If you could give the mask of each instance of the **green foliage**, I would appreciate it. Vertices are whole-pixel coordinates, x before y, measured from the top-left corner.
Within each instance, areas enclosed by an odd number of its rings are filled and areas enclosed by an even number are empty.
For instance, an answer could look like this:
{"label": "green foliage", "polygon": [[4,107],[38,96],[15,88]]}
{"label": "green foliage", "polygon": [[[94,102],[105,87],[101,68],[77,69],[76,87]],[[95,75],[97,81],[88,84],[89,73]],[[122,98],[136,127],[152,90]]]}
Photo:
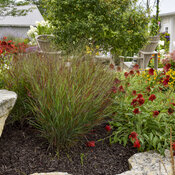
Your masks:
{"label": "green foliage", "polygon": [[0,71],[0,89],[4,89],[4,84],[3,75],[2,71]]}
{"label": "green foliage", "polygon": [[162,46],[163,45],[160,46],[162,50],[163,48],[167,54],[169,52],[170,40],[170,34],[166,32],[164,32],[160,34],[160,40],[163,41],[164,41],[164,45]]}
{"label": "green foliage", "polygon": [[[27,92],[28,87],[30,89],[29,85],[25,78],[25,75],[23,71],[21,71],[21,68],[25,66],[21,60],[19,58],[20,57],[18,54],[18,59],[19,59],[17,62],[11,62],[11,67],[10,65],[9,69],[4,70],[3,76],[4,88],[17,93],[18,97],[14,107],[9,118],[9,123],[13,123],[16,121],[20,121],[21,125],[25,121],[27,117],[31,115],[31,111],[28,105],[29,104]],[[22,57],[24,57],[25,56],[20,56]]]}
{"label": "green foliage", "polygon": [[[148,72],[144,72],[140,75],[130,75],[125,79],[122,75],[121,82],[118,86],[123,86],[124,92],[119,91],[116,95],[114,99],[116,114],[111,124],[114,130],[111,140],[112,143],[118,142],[126,145],[128,141],[129,136],[131,132],[135,132],[138,134],[138,138],[141,146],[139,149],[140,151],[151,150],[156,150],[162,154],[164,153],[165,149],[168,149],[170,144],[169,140],[170,128],[175,125],[175,115],[174,111],[175,107],[172,105],[175,94],[171,87],[165,87],[160,83],[159,83],[164,76],[160,72],[160,74],[155,73],[154,75],[149,75]],[[144,99],[144,104],[136,106],[132,105],[133,99],[138,99],[138,94],[142,94]],[[151,94],[155,94],[156,99],[152,101],[148,100]],[[133,112],[135,108],[139,109],[140,113],[136,114]],[[156,117],[154,114],[154,111],[158,111],[159,113]],[[136,90],[136,95],[133,95],[133,90]],[[169,113],[170,107],[173,112],[172,114]],[[175,136],[175,129],[173,132],[173,136]],[[135,141],[131,139],[132,143]],[[130,86],[127,85],[130,84]]]}
{"label": "green foliage", "polygon": [[133,53],[138,51],[143,45],[146,40],[148,19],[146,16],[146,12],[142,9],[137,7],[136,0],[107,0],[109,1],[103,0],[54,0],[52,1],[45,1],[47,2],[45,6],[48,9],[47,14],[47,18],[52,24],[56,29],[54,33],[57,39],[56,43],[63,46],[61,47],[68,49],[70,44],[75,46],[84,39],[87,42],[91,42],[94,46],[98,45],[102,49],[107,51],[107,50],[111,49],[111,51],[120,54],[126,54],[126,52]]}
{"label": "green foliage", "polygon": [[[164,54],[159,53],[158,56],[158,68],[163,68],[164,66],[162,62],[162,61],[164,58],[165,57]],[[150,68],[154,68],[154,61],[155,55],[152,55],[152,56],[149,63],[148,67]]]}
{"label": "green foliage", "polygon": [[83,167],[84,164],[84,160],[85,156],[82,152],[80,155],[81,166],[82,165]]}
{"label": "green foliage", "polygon": [[6,39],[7,41],[12,40],[15,45],[19,44],[17,43],[21,43],[28,44],[29,43],[29,39],[27,38],[23,39],[25,38],[20,38],[12,36],[13,35],[11,35],[5,36],[8,38]]}
{"label": "green foliage", "polygon": [[1,16],[23,16],[27,14],[28,12],[32,11],[32,8],[24,9],[20,8],[19,10],[18,7],[18,6],[22,6],[30,4],[29,3],[25,1],[21,1],[9,0],[0,0],[0,12]]}
{"label": "green foliage", "polygon": [[37,36],[40,35],[51,35],[53,31],[53,26],[51,26],[51,24],[47,21],[39,21],[41,22],[36,22],[36,27],[32,26],[30,26],[30,30],[28,30],[27,34],[30,40],[30,44],[32,45],[36,45],[37,44],[36,39]]}
{"label": "green foliage", "polygon": [[110,103],[108,99],[113,82],[114,76],[112,72],[106,70],[104,66],[93,62],[89,56],[75,56],[71,61],[71,65],[70,67],[65,63],[64,58],[60,60],[47,55],[39,57],[36,55],[28,55],[26,58],[20,59],[12,66],[6,79],[8,83],[8,89],[17,92],[18,96],[18,100],[13,112],[21,111],[25,114],[34,113],[31,123],[40,131],[42,136],[46,138],[51,145],[59,148],[72,145],[79,140],[82,136],[88,132],[106,116],[110,113]]}
{"label": "green foliage", "polygon": [[25,0],[27,4],[27,2],[29,2],[36,5],[43,16],[46,15],[45,13],[46,9],[43,8],[43,2],[44,4],[43,0]]}
{"label": "green foliage", "polygon": [[158,21],[154,15],[151,20],[150,31],[150,36],[154,36],[158,35],[159,31],[159,26]]}

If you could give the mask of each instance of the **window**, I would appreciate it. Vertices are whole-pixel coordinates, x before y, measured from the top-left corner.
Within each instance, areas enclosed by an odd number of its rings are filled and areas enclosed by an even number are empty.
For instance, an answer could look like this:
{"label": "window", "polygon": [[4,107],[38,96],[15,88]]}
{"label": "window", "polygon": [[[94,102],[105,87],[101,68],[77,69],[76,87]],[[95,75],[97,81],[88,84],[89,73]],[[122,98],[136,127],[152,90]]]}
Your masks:
{"label": "window", "polygon": [[165,32],[168,33],[168,27],[165,27]]}

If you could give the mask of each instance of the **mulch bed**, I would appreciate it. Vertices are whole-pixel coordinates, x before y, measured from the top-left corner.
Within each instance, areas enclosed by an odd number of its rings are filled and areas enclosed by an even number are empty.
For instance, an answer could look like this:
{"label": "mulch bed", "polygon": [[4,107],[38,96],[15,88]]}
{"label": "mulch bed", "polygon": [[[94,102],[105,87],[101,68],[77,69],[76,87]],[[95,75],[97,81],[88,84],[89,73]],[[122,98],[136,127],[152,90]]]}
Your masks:
{"label": "mulch bed", "polygon": [[110,133],[104,129],[106,124],[95,127],[91,134],[88,134],[78,145],[73,147],[70,151],[61,151],[56,154],[50,149],[48,149],[48,145],[44,139],[38,137],[38,132],[32,127],[27,125],[21,128],[18,124],[12,125],[6,125],[1,138],[0,139],[0,175],[28,175],[32,173],[41,172],[67,172],[74,175],[114,175],[128,170],[128,158],[138,151],[130,144],[125,147],[117,143],[110,145],[108,138],[103,141],[95,143],[95,147],[87,147],[86,143],[87,140],[92,141],[96,141],[103,138],[107,137]]}

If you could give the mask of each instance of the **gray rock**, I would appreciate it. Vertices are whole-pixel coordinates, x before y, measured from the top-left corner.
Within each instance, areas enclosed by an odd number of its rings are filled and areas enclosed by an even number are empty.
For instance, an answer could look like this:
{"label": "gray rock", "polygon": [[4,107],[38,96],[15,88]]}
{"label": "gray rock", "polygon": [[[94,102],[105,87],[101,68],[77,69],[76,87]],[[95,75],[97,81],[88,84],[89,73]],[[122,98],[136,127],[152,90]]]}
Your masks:
{"label": "gray rock", "polygon": [[5,123],[6,120],[16,101],[17,97],[17,94],[11,91],[4,90],[0,90],[0,138],[2,134],[2,133]]}
{"label": "gray rock", "polygon": [[[121,175],[173,175],[171,161],[170,152],[171,151],[167,150],[165,152],[165,157],[164,157],[157,153],[153,151],[146,152],[142,153],[138,153],[134,155],[128,160],[131,170],[120,174]],[[175,156],[174,159],[175,161]],[[119,175],[118,173],[117,175]]]}
{"label": "gray rock", "polygon": [[35,173],[30,175],[72,175],[65,172],[52,172],[50,173]]}

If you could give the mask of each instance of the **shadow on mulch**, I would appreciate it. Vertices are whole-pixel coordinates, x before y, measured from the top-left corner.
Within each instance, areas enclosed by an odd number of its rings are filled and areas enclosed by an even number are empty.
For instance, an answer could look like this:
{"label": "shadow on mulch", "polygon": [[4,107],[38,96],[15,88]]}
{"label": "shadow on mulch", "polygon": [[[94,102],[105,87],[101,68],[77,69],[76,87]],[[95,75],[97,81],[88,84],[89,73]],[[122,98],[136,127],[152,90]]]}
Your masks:
{"label": "shadow on mulch", "polygon": [[48,145],[44,139],[37,137],[38,133],[35,129],[30,126],[26,126],[21,128],[17,124],[13,125],[6,125],[1,138],[0,139],[0,175],[27,175],[38,172],[67,172],[74,175],[114,175],[128,170],[128,158],[138,151],[129,144],[125,147],[117,143],[110,145],[108,139],[96,143],[95,147],[86,147],[86,138],[90,141],[96,141],[102,138],[108,137],[109,133],[105,129],[105,123],[95,128],[91,134],[87,135],[85,140],[72,148],[68,153],[64,152],[63,151],[56,155],[54,155],[52,151],[48,150]]}

